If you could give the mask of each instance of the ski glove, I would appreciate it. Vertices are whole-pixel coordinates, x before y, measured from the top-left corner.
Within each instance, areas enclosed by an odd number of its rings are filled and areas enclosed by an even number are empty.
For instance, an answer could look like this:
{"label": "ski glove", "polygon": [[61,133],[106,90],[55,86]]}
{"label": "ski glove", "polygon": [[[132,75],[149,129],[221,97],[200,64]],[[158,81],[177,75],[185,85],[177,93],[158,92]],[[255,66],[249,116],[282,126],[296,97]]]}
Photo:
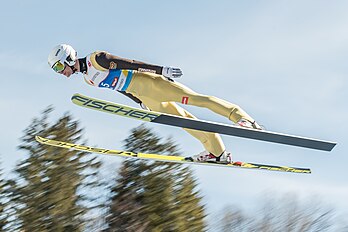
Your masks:
{"label": "ski glove", "polygon": [[168,78],[180,78],[183,74],[181,69],[180,68],[170,67],[165,66],[162,71],[162,75]]}
{"label": "ski glove", "polygon": [[145,110],[149,110],[150,112],[150,110],[142,101],[140,104],[141,108]]}

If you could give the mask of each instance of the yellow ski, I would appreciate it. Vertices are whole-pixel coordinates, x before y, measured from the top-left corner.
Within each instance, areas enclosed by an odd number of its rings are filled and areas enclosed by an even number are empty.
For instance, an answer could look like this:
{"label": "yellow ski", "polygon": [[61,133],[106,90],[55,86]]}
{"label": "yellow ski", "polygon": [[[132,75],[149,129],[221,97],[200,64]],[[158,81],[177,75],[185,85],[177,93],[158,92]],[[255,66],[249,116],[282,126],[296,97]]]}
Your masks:
{"label": "yellow ski", "polygon": [[311,170],[307,168],[299,168],[282,166],[278,166],[259,164],[250,163],[242,162],[224,163],[204,162],[194,162],[186,160],[185,161],[185,157],[177,156],[172,156],[156,154],[140,153],[119,150],[115,150],[93,147],[71,143],[36,136],[35,138],[39,143],[62,148],[102,154],[108,155],[119,156],[129,158],[133,158],[150,160],[159,161],[180,163],[189,164],[193,164],[208,165],[220,167],[230,167],[250,169],[254,169],[272,171],[286,172],[295,173],[305,173],[310,174]]}

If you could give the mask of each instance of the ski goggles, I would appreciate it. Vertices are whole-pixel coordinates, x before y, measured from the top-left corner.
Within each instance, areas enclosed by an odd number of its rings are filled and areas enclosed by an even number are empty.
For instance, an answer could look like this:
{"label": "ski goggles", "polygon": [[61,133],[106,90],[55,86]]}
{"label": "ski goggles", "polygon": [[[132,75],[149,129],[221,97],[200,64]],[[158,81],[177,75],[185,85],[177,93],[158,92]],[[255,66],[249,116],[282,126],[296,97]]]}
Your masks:
{"label": "ski goggles", "polygon": [[65,69],[65,64],[60,61],[57,61],[52,67],[52,68],[55,72],[60,73]]}

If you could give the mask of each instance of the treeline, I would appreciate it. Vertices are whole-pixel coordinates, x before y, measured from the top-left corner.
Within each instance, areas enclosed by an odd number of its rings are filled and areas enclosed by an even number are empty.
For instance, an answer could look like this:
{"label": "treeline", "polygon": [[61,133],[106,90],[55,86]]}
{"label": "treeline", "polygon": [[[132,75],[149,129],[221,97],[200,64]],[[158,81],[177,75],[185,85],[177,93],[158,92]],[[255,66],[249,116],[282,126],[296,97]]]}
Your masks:
{"label": "treeline", "polygon": [[[204,220],[205,216],[205,209],[198,191],[196,181],[189,168],[178,164],[148,162],[137,160],[125,160],[120,167],[107,170],[108,175],[113,177],[107,179],[101,178],[101,157],[84,152],[57,148],[39,144],[34,140],[35,134],[63,141],[85,144],[87,142],[83,137],[83,128],[68,114],[64,115],[55,122],[50,124],[50,113],[53,108],[48,108],[26,128],[18,148],[26,153],[27,157],[18,164],[13,172],[15,177],[9,180],[1,179],[0,231],[116,231],[204,231],[206,227]],[[124,141],[124,149],[136,152],[141,152],[161,153],[169,155],[178,155],[178,147],[169,139],[162,139],[145,127],[141,126],[132,131]]]}
{"label": "treeline", "polygon": [[[297,204],[297,201],[284,205],[282,200],[273,201],[265,206],[276,205],[277,207],[269,208],[265,207],[263,211],[248,216],[235,207],[228,208],[215,217],[208,216],[197,181],[189,167],[179,164],[128,159],[123,161],[120,167],[103,169],[101,156],[78,151],[57,148],[37,143],[34,138],[37,135],[67,142],[87,144],[82,127],[70,114],[65,114],[56,121],[51,123],[50,114],[53,109],[49,107],[25,129],[18,148],[26,154],[25,158],[17,164],[11,175],[11,179],[0,178],[0,231],[106,231],[132,231],[136,232],[147,231],[263,231],[333,231],[337,226],[334,210],[311,206],[314,211]],[[162,138],[146,127],[141,126],[132,130],[124,141],[124,149],[134,152],[159,153],[169,155],[179,155],[178,146],[169,138]]]}

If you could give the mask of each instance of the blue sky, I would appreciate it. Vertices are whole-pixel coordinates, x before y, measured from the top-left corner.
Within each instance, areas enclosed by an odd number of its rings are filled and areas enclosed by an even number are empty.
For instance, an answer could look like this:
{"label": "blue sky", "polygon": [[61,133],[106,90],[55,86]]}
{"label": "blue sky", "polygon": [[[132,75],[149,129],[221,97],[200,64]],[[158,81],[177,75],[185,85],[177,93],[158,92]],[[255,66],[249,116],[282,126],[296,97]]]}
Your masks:
{"label": "blue sky", "polygon": [[[68,111],[80,120],[90,144],[110,148],[120,148],[121,142],[131,129],[138,126],[139,122],[78,108],[70,102],[71,95],[77,92],[90,96],[120,103],[135,106],[133,102],[115,92],[91,87],[84,83],[81,75],[74,75],[69,80],[52,72],[47,65],[47,56],[51,49],[59,43],[70,43],[82,57],[96,50],[105,50],[117,55],[156,64],[180,66],[185,74],[179,81],[198,92],[216,96],[238,104],[268,129],[274,131],[339,142],[337,146],[331,153],[223,136],[224,143],[237,160],[281,165],[311,167],[313,175],[298,175],[206,167],[194,167],[206,203],[212,214],[226,205],[235,204],[247,209],[258,203],[265,193],[280,194],[290,192],[295,193],[304,198],[315,196],[347,215],[348,202],[345,198],[348,194],[347,176],[348,150],[347,142],[348,95],[347,90],[348,62],[348,2],[344,1],[146,1],[61,1],[57,2],[13,0],[2,4],[0,18],[1,37],[0,50],[1,85],[0,90],[1,163],[7,173],[17,162],[25,157],[23,153],[16,150],[22,132],[37,115],[50,104],[55,106],[55,116],[59,116]],[[147,124],[162,136],[173,136],[185,154],[195,154],[203,150],[199,142],[178,128]],[[184,106],[200,118],[218,122],[229,123],[226,119],[205,109]],[[108,166],[118,166],[122,158],[107,158]]]}

